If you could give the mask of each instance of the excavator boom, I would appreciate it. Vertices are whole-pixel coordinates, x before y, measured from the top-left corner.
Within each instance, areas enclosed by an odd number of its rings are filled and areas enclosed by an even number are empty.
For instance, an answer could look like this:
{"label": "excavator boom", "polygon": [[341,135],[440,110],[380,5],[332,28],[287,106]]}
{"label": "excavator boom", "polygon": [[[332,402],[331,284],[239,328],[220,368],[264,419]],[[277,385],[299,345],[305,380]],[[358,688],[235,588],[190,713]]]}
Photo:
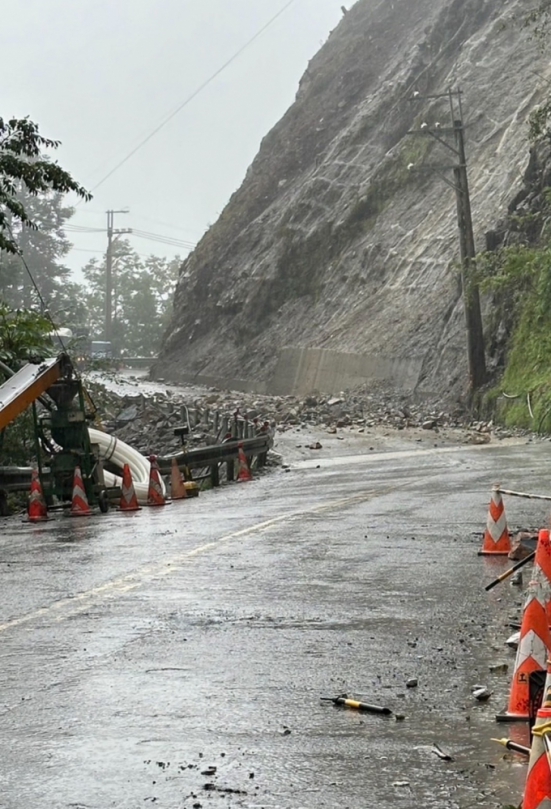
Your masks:
{"label": "excavator boom", "polygon": [[38,365],[30,364],[26,365],[0,386],[0,431],[6,427],[63,376],[67,366],[67,357],[63,355],[57,358],[46,359]]}

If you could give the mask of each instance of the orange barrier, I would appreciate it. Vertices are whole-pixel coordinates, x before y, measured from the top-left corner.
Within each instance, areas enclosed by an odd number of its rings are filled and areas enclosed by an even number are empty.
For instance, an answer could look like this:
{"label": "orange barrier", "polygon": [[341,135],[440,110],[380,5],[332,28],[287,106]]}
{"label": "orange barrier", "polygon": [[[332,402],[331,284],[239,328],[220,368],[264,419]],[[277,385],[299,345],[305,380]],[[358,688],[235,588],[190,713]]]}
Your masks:
{"label": "orange barrier", "polygon": [[239,470],[237,480],[243,482],[248,481],[252,481],[253,479],[244,451],[242,442],[238,446],[238,466]]}
{"label": "orange barrier", "polygon": [[121,491],[121,498],[119,506],[120,511],[131,512],[140,510],[130,468],[128,464],[124,464]]}
{"label": "orange barrier", "polygon": [[92,514],[85,491],[81,471],[79,466],[75,467],[74,475],[72,501],[70,512],[69,511],[70,516],[88,516]]}
{"label": "orange barrier", "polygon": [[34,523],[45,521],[49,519],[46,505],[37,469],[33,469],[28,507],[28,521]]}
{"label": "orange barrier", "polygon": [[150,472],[149,487],[147,505],[150,506],[162,506],[166,505],[166,499],[163,494],[160,479],[159,467],[157,461],[157,456],[153,455],[150,458]]}
{"label": "orange barrier", "polygon": [[532,578],[539,586],[542,597],[546,604],[548,623],[551,627],[551,544],[550,531],[542,528],[539,532],[533,571]]}
{"label": "orange barrier", "polygon": [[504,504],[499,487],[494,487],[492,491],[483,546],[478,555],[508,555],[511,550],[511,541],[506,518]]}
{"label": "orange barrier", "polygon": [[545,670],[551,647],[551,636],[547,616],[547,603],[540,584],[536,581],[531,581],[529,585],[528,597],[524,608],[520,639],[515,664],[508,707],[506,712],[496,717],[497,721],[528,721],[530,717],[529,677],[532,672]]}
{"label": "orange barrier", "polygon": [[533,736],[524,796],[521,809],[548,809],[551,805],[551,682],[550,665],[548,661],[546,686],[542,706],[538,712],[533,730]]}
{"label": "orange barrier", "polygon": [[186,499],[188,495],[183,478],[178,465],[177,458],[172,458],[171,481],[171,499],[174,500]]}

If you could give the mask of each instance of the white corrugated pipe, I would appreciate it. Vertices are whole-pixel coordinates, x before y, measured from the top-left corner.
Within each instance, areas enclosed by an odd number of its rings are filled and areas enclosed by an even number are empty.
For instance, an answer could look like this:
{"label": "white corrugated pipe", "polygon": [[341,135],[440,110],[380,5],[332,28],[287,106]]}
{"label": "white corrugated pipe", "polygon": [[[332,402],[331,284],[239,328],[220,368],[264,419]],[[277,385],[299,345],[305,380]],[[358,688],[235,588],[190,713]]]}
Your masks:
{"label": "white corrugated pipe", "polygon": [[[126,462],[130,468],[138,501],[143,504],[147,502],[150,471],[150,461],[136,450],[118,439],[94,428],[89,428],[90,443],[99,445],[101,458],[122,470]],[[105,482],[108,487],[122,485],[122,478],[105,470]],[[167,494],[164,483],[161,477],[161,485],[163,494]]]}

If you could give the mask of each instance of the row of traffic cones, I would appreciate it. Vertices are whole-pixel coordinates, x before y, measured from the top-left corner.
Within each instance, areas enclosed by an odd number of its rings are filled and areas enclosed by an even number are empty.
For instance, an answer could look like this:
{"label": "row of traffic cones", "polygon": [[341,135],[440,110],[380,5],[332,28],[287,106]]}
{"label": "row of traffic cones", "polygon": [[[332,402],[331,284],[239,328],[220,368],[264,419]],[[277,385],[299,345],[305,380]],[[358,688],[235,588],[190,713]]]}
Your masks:
{"label": "row of traffic cones", "polygon": [[[28,508],[28,520],[33,523],[43,522],[49,519],[47,508],[37,469],[32,471],[31,487]],[[76,466],[74,473],[71,508],[69,512],[70,516],[90,516],[92,512],[87,497],[80,467]],[[120,510],[126,512],[133,512],[142,509],[139,505],[129,465],[124,464],[121,489]],[[150,462],[151,466],[147,504],[151,506],[166,505],[166,500],[160,480],[160,475],[156,457],[151,455]],[[173,467],[173,500],[186,496],[186,491],[180,476],[179,481],[175,481],[175,476]]]}
{"label": "row of traffic cones", "polygon": [[547,674],[542,704],[537,713],[536,719],[532,733],[532,739],[526,783],[522,805],[522,809],[549,809],[551,805],[551,661],[547,663]]}
{"label": "row of traffic cones", "polygon": [[[28,521],[34,523],[43,522],[49,519],[46,503],[39,477],[38,470],[34,469],[32,472],[31,487],[28,508]],[[72,498],[71,508],[69,512],[70,516],[88,516],[92,514],[86,494],[80,467],[76,466],[74,472]]]}
{"label": "row of traffic cones", "polygon": [[529,721],[531,717],[530,702],[530,677],[534,672],[546,670],[547,659],[551,653],[551,543],[549,530],[542,529],[539,534],[532,578],[528,587],[528,592],[524,608],[519,640],[508,705],[506,712],[498,716],[498,721]]}
{"label": "row of traffic cones", "polygon": [[[537,711],[530,750],[529,763],[522,809],[551,809],[551,597],[551,539],[549,530],[543,529],[539,531],[533,570],[524,607],[520,634],[507,710],[495,718],[499,721],[533,721],[533,698],[530,687],[530,680],[535,676],[546,676],[541,707]],[[508,529],[504,506],[500,490],[496,485],[492,491],[487,523],[481,555],[508,555],[511,550],[511,537]]]}
{"label": "row of traffic cones", "polygon": [[[36,523],[48,520],[48,511],[39,477],[38,470],[34,469],[32,475],[30,494],[28,508],[28,518],[30,522]],[[152,507],[163,506],[169,502],[164,493],[158,464],[156,456],[150,456],[150,472],[147,505]],[[72,501],[70,512],[70,516],[88,516],[92,514],[87,498],[80,468],[76,466],[74,474]],[[126,512],[133,512],[141,509],[138,502],[129,465],[125,463],[123,471],[119,510]],[[171,481],[171,501],[185,499],[189,496],[185,481],[182,476],[176,458],[172,460]],[[248,463],[242,445],[240,445],[238,462],[239,466],[238,481],[251,481],[252,477]]]}

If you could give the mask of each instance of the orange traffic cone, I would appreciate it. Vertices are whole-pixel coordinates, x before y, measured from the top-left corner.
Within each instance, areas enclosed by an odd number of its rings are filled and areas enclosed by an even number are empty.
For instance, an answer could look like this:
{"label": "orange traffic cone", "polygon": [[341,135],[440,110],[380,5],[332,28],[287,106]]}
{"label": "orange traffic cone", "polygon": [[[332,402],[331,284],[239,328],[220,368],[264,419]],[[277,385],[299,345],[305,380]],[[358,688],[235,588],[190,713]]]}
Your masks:
{"label": "orange traffic cone", "polygon": [[86,495],[80,467],[76,465],[74,475],[72,501],[70,512],[69,511],[70,516],[88,516],[92,514]]}
{"label": "orange traffic cone", "polygon": [[478,555],[508,555],[511,549],[511,542],[502,497],[500,491],[499,486],[495,486],[492,491],[487,521],[487,525],[484,537],[483,547]]}
{"label": "orange traffic cone", "polygon": [[151,454],[150,459],[150,474],[147,506],[162,506],[166,505],[166,500],[162,490],[160,478],[159,467],[157,461],[157,456]]}
{"label": "orange traffic cone", "polygon": [[239,471],[237,481],[252,481],[253,479],[244,451],[243,447],[243,443],[238,444],[238,465]]}
{"label": "orange traffic cone", "polygon": [[548,623],[545,596],[538,581],[530,581],[527,600],[524,608],[520,639],[515,664],[508,707],[506,712],[496,717],[497,721],[528,721],[530,717],[530,700],[529,677],[534,671],[545,671],[551,648],[551,635]]}
{"label": "orange traffic cone", "polygon": [[551,676],[548,662],[548,673],[542,706],[538,712],[533,730],[533,736],[522,809],[548,809],[551,805]]}
{"label": "orange traffic cone", "polygon": [[28,505],[28,521],[34,523],[45,521],[49,519],[37,468],[33,469],[32,475],[29,502]]}
{"label": "orange traffic cone", "polygon": [[171,499],[174,500],[186,499],[188,495],[178,464],[177,459],[173,457],[172,461],[171,478]]}
{"label": "orange traffic cone", "polygon": [[545,603],[547,613],[548,623],[551,627],[551,544],[550,531],[542,528],[539,532],[533,571],[532,580],[538,583],[542,595],[542,599]]}
{"label": "orange traffic cone", "polygon": [[128,464],[124,464],[121,492],[121,498],[119,506],[120,511],[131,512],[140,510],[133,482],[131,471]]}

